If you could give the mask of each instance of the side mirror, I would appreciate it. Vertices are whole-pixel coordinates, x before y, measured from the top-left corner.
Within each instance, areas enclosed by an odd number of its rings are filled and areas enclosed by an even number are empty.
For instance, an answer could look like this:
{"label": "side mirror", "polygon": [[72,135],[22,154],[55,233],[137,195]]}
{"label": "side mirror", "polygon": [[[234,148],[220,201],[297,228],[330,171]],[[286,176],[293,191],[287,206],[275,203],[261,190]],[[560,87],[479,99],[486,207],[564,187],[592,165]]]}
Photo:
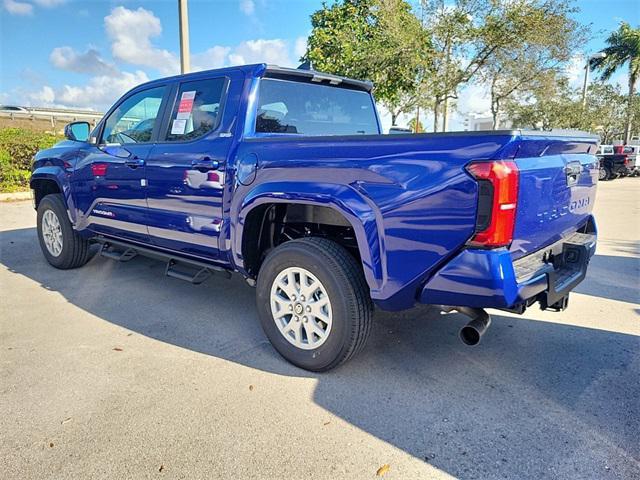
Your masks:
{"label": "side mirror", "polygon": [[81,121],[77,122],[73,122],[66,125],[64,130],[64,134],[66,138],[73,141],[84,142],[88,141],[90,130],[90,125],[88,122]]}

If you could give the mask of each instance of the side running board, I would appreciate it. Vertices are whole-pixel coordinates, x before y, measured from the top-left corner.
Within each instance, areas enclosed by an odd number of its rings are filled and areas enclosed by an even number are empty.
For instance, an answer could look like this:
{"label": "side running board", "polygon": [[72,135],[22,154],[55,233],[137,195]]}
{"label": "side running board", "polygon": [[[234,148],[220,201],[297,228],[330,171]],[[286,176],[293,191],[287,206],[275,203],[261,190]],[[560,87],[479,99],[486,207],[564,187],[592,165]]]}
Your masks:
{"label": "side running board", "polygon": [[132,248],[127,248],[121,251],[114,249],[109,243],[104,243],[101,248],[100,255],[106,258],[121,262],[126,262],[132,259],[137,256],[137,251]]}
{"label": "side running board", "polygon": [[125,262],[130,260],[139,255],[160,260],[167,262],[165,270],[166,276],[186,281],[196,285],[202,283],[215,273],[221,274],[226,278],[231,278],[231,272],[221,267],[203,262],[186,258],[178,258],[158,251],[131,245],[122,242],[104,239],[97,240],[102,244],[100,252],[100,256],[121,262]]}

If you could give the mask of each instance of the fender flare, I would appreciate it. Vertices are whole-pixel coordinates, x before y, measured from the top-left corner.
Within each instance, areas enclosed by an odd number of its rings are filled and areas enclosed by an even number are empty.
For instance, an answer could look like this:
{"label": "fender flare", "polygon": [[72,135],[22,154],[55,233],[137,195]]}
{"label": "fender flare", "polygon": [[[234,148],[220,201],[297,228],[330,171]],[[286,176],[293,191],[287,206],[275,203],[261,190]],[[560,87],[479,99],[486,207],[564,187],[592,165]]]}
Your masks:
{"label": "fender flare", "polygon": [[378,209],[352,187],[329,183],[293,182],[280,181],[260,184],[252,189],[245,195],[231,205],[231,226],[230,237],[234,264],[244,271],[244,262],[242,256],[242,244],[244,224],[248,214],[255,208],[266,203],[295,203],[328,207],[345,217],[354,230],[363,266],[366,281],[372,291],[380,290],[386,279],[386,274],[383,236],[381,230],[382,222]]}
{"label": "fender flare", "polygon": [[36,182],[41,180],[54,182],[62,193],[63,197],[71,223],[75,226],[75,211],[73,198],[71,188],[68,179],[68,174],[60,166],[43,166],[35,169],[32,173],[30,181],[30,188],[35,190],[36,186]]}

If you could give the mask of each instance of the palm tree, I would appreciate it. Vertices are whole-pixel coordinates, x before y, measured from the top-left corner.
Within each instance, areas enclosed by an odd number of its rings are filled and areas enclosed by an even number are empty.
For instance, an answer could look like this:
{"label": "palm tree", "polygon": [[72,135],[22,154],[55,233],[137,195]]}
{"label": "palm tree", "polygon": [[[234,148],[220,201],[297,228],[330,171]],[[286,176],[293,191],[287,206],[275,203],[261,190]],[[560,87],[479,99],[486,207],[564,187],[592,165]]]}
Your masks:
{"label": "palm tree", "polygon": [[629,75],[628,82],[629,88],[624,143],[628,144],[631,134],[631,128],[632,108],[637,82],[640,78],[640,28],[632,28],[629,23],[621,22],[618,29],[610,34],[606,41],[608,46],[601,51],[607,55],[602,58],[593,58],[590,63],[590,66],[601,71],[601,76],[602,80],[607,80],[620,68],[628,62],[629,68]]}

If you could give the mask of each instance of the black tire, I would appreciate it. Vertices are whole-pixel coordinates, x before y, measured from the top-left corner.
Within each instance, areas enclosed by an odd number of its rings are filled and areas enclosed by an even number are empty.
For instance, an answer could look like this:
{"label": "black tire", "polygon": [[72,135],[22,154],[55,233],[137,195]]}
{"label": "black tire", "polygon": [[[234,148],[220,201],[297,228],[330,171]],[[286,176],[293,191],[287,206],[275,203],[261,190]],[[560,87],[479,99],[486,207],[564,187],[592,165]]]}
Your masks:
{"label": "black tire", "polygon": [[608,176],[608,173],[606,167],[602,166],[600,166],[599,169],[599,181],[603,181],[607,180]]}
{"label": "black tire", "polygon": [[[49,194],[42,199],[39,204],[37,210],[37,231],[41,249],[47,261],[53,266],[59,269],[70,269],[82,266],[88,262],[91,257],[90,248],[90,242],[78,234],[72,227],[63,198],[60,194]],[[62,247],[61,251],[57,256],[52,254],[46,246],[43,234],[43,216],[48,210],[52,211],[58,219],[62,236]]]}
{"label": "black tire", "polygon": [[611,180],[615,178],[616,178],[612,173],[611,169],[609,167],[605,167],[606,173],[606,180]]}
{"label": "black tire", "polygon": [[[279,246],[268,255],[260,269],[257,284],[257,305],[260,322],[266,335],[276,350],[287,360],[297,366],[310,371],[321,372],[334,368],[350,359],[363,349],[371,330],[373,309],[368,287],[358,262],[346,249],[333,241],[321,238],[311,237],[289,241]],[[288,341],[278,328],[271,311],[271,290],[273,283],[281,272],[290,267],[303,268],[315,276],[326,290],[331,303],[332,319],[332,327],[325,341],[316,348],[308,350],[297,347]]]}

